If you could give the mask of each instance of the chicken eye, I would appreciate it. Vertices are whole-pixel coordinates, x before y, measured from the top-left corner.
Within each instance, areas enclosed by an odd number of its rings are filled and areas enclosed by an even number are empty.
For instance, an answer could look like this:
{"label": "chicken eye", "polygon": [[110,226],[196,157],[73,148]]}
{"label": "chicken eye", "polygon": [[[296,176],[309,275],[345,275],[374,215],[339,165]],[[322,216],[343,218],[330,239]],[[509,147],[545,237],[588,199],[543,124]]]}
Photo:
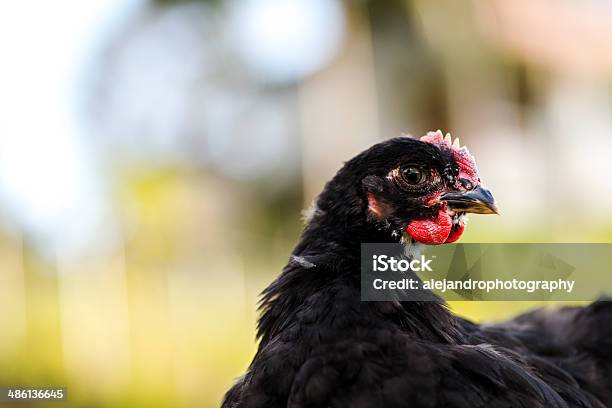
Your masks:
{"label": "chicken eye", "polygon": [[416,185],[421,183],[426,180],[425,173],[421,168],[413,166],[409,166],[411,167],[406,167],[401,170],[401,176],[404,181],[408,184],[412,185]]}
{"label": "chicken eye", "polygon": [[471,191],[474,187],[474,186],[469,180],[465,179],[460,179],[460,184],[461,182],[462,187],[469,191],[470,189]]}

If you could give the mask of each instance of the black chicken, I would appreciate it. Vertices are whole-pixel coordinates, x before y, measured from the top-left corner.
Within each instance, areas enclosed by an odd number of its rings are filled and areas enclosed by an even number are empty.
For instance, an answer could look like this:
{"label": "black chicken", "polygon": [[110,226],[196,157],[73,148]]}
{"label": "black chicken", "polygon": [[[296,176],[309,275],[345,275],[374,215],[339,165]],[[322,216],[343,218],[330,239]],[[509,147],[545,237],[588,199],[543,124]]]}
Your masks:
{"label": "black chicken", "polygon": [[555,311],[537,310],[500,325],[480,326],[451,314],[443,302],[360,302],[360,242],[390,242],[438,244],[457,240],[463,230],[465,213],[495,213],[496,209],[491,193],[481,186],[472,155],[438,131],[417,140],[407,137],[392,139],[373,146],[348,162],[326,186],[318,199],[300,240],[282,274],[264,291],[261,306],[263,312],[258,326],[259,348],[247,372],[226,394],[222,407],[470,407],[612,407],[612,302],[596,302],[585,308],[570,307]]}

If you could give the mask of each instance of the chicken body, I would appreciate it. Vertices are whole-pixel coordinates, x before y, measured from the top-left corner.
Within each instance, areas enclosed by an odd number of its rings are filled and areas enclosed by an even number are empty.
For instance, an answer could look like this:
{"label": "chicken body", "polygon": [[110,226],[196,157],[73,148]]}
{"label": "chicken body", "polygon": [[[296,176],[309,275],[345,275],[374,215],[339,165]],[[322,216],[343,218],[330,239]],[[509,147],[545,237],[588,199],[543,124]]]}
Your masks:
{"label": "chicken body", "polygon": [[492,197],[479,189],[480,178],[462,170],[451,147],[400,137],[377,145],[348,162],[326,186],[296,248],[282,273],[263,293],[258,333],[261,340],[256,354],[247,372],[226,394],[222,407],[466,407],[612,407],[612,302],[597,302],[585,308],[567,308],[556,311],[536,311],[499,325],[480,326],[453,315],[442,302],[362,302],[360,298],[360,242],[414,242],[410,226],[418,222],[433,223],[434,239],[446,243],[456,232],[443,230],[447,223],[435,224],[443,215],[453,217],[468,212],[485,212],[483,202],[489,200],[487,208],[494,208]]}

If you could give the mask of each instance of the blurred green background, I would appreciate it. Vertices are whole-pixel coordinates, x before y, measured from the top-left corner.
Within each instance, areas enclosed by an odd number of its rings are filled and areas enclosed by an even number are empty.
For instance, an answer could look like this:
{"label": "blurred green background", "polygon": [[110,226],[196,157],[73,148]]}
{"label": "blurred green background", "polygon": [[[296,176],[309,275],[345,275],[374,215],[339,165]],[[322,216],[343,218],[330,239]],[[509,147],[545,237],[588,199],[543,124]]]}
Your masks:
{"label": "blurred green background", "polygon": [[[256,346],[254,336],[258,293],[279,273],[301,229],[300,214],[344,161],[378,140],[408,132],[417,136],[439,128],[461,138],[477,159],[482,179],[495,193],[503,216],[471,218],[463,242],[606,242],[612,239],[610,164],[612,149],[612,7],[608,1],[396,0],[230,0],[224,1],[64,0],[49,2],[11,2],[0,7],[0,373],[0,386],[67,385],[70,407],[217,407],[227,387],[247,368]],[[523,302],[495,303],[453,303],[454,311],[479,321],[505,318],[536,305]]]}

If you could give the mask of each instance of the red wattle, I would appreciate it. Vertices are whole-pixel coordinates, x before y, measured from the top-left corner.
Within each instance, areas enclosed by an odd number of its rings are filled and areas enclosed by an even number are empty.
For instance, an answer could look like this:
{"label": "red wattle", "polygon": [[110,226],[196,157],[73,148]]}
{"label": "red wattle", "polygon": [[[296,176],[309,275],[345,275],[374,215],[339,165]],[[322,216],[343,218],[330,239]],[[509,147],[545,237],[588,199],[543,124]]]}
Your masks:
{"label": "red wattle", "polygon": [[464,230],[465,226],[464,224],[456,224],[452,226],[452,227],[449,235],[445,242],[446,243],[451,243],[457,241],[461,236]]}
{"label": "red wattle", "polygon": [[[452,219],[445,210],[446,209],[441,208],[436,216],[426,219],[414,220],[410,222],[406,228],[406,232],[414,239],[419,242],[430,245],[436,245],[446,243],[451,234],[452,224]],[[455,239],[458,239],[461,234],[462,230]]]}

